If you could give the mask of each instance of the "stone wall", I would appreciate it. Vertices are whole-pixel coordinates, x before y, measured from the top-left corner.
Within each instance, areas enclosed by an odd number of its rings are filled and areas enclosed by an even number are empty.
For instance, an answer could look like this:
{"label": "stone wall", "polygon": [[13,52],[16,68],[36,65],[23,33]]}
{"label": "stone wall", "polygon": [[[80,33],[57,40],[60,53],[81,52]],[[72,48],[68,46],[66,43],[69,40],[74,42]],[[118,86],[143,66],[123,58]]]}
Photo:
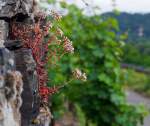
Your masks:
{"label": "stone wall", "polygon": [[[40,104],[38,93],[38,82],[37,75],[35,67],[36,67],[36,64],[33,58],[31,50],[29,48],[25,48],[23,47],[23,43],[19,40],[11,40],[10,34],[11,22],[11,21],[19,15],[22,22],[22,24],[24,20],[27,23],[32,21],[37,10],[37,4],[35,0],[0,0],[0,126],[33,126],[32,123],[32,119],[36,117],[40,117],[38,110],[39,110]],[[35,126],[46,126],[50,125],[46,122],[45,124],[36,125],[35,123]]]}
{"label": "stone wall", "polygon": [[0,17],[12,18],[14,16],[19,13],[21,13],[25,15],[28,14],[26,15],[32,14],[34,8],[33,7],[36,1],[34,0],[0,0]]}
{"label": "stone wall", "polygon": [[20,126],[21,122],[20,108],[22,104],[22,100],[21,95],[23,88],[22,76],[20,72],[15,70],[14,58],[14,54],[7,49],[3,47],[0,47],[0,126]]}

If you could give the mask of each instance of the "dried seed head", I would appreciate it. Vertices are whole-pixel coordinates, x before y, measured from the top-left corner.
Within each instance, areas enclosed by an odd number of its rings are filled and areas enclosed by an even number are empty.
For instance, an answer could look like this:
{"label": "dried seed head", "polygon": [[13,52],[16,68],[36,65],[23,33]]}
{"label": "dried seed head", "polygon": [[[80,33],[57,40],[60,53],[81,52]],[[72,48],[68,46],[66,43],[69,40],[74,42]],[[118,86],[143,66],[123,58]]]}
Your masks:
{"label": "dried seed head", "polygon": [[58,35],[62,37],[63,35],[63,31],[59,28],[57,28],[56,33]]}
{"label": "dried seed head", "polygon": [[46,23],[47,24],[43,26],[44,36],[47,36],[48,35],[50,30],[53,26],[51,22],[50,21]]}
{"label": "dried seed head", "polygon": [[74,48],[71,41],[66,37],[64,37],[63,40],[64,42],[63,47],[65,51],[65,52],[74,53]]}
{"label": "dried seed head", "polygon": [[77,67],[73,72],[73,77],[76,79],[80,80],[81,76],[82,78],[82,73]]}
{"label": "dried seed head", "polygon": [[64,45],[64,49],[65,51],[70,53],[74,53],[74,49],[72,45],[72,42],[66,42]]}
{"label": "dried seed head", "polygon": [[53,26],[52,22],[48,21],[50,22],[47,22],[46,27],[49,27],[50,30]]}
{"label": "dried seed head", "polygon": [[40,20],[42,19],[46,19],[47,15],[44,11],[40,11],[36,13],[35,16],[37,18]]}
{"label": "dried seed head", "polygon": [[57,44],[59,45],[63,42],[61,40],[57,40]]}
{"label": "dried seed head", "polygon": [[60,21],[62,17],[61,15],[60,15],[56,12],[52,10],[51,13],[52,16],[55,20]]}
{"label": "dried seed head", "polygon": [[87,79],[87,78],[86,74],[81,72],[81,69],[80,71],[77,67],[73,72],[73,77],[78,80],[86,81]]}
{"label": "dried seed head", "polygon": [[83,81],[87,81],[87,77],[85,73],[83,73],[81,79]]}

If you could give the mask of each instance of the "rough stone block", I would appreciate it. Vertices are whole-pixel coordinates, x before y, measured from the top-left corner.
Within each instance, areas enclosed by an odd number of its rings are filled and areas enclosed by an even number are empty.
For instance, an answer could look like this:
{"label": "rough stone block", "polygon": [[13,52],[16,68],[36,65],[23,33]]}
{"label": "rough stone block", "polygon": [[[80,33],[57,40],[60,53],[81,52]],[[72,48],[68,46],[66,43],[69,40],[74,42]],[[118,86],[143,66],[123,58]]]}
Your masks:
{"label": "rough stone block", "polygon": [[1,18],[5,17],[10,18],[14,16],[19,13],[21,13],[25,15],[31,13],[33,8],[33,5],[35,0],[0,0],[0,16]]}
{"label": "rough stone block", "polygon": [[8,29],[9,31],[8,26],[8,22],[7,24],[4,20],[0,20],[0,47],[4,47],[4,43],[8,36]]}
{"label": "rough stone block", "polygon": [[19,71],[15,71],[14,58],[13,53],[8,50],[5,48],[0,48],[0,126],[20,126],[21,118],[19,109],[20,109],[22,103],[21,96],[23,84],[22,81],[22,76]]}
{"label": "rough stone block", "polygon": [[2,75],[6,74],[8,70],[15,70],[15,68],[14,57],[13,52],[11,52],[5,48],[0,48],[0,75]]}
{"label": "rough stone block", "polygon": [[38,80],[36,70],[36,64],[32,56],[32,51],[29,49],[22,48],[15,51],[14,51],[15,53],[16,69],[22,73],[23,77],[24,86],[23,87],[24,90],[22,94],[23,104],[21,108],[22,120],[22,126],[28,126],[25,124],[29,123],[29,119],[30,121],[34,115],[35,117],[38,113],[39,103],[39,98],[37,93],[38,89]]}

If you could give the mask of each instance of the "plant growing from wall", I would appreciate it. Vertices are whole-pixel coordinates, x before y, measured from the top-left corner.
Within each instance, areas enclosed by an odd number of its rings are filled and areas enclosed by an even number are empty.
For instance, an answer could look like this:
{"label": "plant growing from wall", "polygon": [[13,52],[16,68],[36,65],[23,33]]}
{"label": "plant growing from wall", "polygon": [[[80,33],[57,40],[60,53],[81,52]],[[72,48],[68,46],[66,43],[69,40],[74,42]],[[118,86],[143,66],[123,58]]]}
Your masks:
{"label": "plant growing from wall", "polygon": [[[86,81],[86,77],[85,73],[81,73],[81,71],[77,69],[75,69],[72,73],[72,78],[68,81],[56,86],[52,86],[52,85],[47,86],[48,81],[49,82],[51,83],[51,78],[48,77],[48,73],[47,70],[51,67],[57,66],[57,63],[59,63],[62,57],[67,53],[74,53],[74,48],[71,41],[65,36],[64,36],[62,31],[58,26],[57,28],[56,22],[60,20],[61,16],[57,13],[53,11],[51,11],[50,15],[48,15],[42,12],[40,12],[35,16],[34,21],[30,21],[33,23],[29,24],[24,22],[24,24],[17,21],[17,19],[13,19],[11,22],[11,32],[10,30],[11,36],[10,34],[11,39],[16,40],[21,40],[23,43],[23,47],[26,48],[31,49],[33,57],[36,63],[36,70],[38,78],[38,91],[34,91],[35,93],[38,92],[38,93],[40,97],[40,107],[41,105],[39,112],[43,113],[44,108],[46,112],[47,110],[46,116],[51,119],[51,114],[48,110],[49,100],[49,96],[50,96],[56,93],[62,88],[67,85],[72,81],[75,79],[82,80]],[[39,119],[33,120],[33,123],[41,123],[40,120],[43,120],[39,117],[36,117]],[[49,17],[50,21],[48,19]]]}

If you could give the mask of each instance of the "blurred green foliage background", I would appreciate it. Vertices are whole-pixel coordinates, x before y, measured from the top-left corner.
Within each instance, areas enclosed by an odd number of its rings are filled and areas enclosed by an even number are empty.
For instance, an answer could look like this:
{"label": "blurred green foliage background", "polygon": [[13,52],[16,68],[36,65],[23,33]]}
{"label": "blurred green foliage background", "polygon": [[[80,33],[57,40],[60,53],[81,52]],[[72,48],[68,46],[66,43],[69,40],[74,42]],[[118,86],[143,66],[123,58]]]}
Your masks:
{"label": "blurred green foliage background", "polygon": [[[104,19],[99,15],[87,16],[82,14],[82,10],[78,8],[74,5],[68,5],[63,2],[61,4],[63,8],[68,9],[68,14],[64,16],[62,20],[59,25],[64,32],[73,42],[75,49],[75,54],[66,56],[59,62],[57,67],[51,67],[49,70],[49,76],[51,80],[50,86],[69,80],[71,72],[74,68],[79,68],[83,71],[87,73],[88,79],[85,83],[78,81],[73,82],[70,86],[65,87],[61,92],[57,94],[52,97],[52,104],[51,108],[53,112],[55,118],[61,118],[66,110],[65,103],[69,103],[74,113],[79,119],[82,124],[81,126],[93,124],[97,126],[135,126],[139,123],[143,123],[143,118],[146,113],[143,106],[133,106],[128,104],[125,97],[124,83],[127,83],[121,78],[124,78],[124,74],[122,75],[120,64],[122,60],[123,52],[123,43],[121,38],[125,38],[121,35],[117,35],[117,32],[119,32],[119,28],[117,20],[114,18],[108,18]],[[128,81],[131,82],[132,80]]]}

